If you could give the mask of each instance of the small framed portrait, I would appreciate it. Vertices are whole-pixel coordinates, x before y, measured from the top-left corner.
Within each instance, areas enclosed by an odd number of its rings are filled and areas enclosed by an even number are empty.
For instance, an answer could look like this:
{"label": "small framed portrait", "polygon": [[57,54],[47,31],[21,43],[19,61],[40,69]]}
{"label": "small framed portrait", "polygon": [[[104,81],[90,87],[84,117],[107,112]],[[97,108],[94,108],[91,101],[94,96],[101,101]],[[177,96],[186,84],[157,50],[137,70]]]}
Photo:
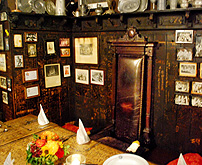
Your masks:
{"label": "small framed portrait", "polygon": [[31,57],[37,57],[37,49],[36,44],[27,44],[27,50],[28,48],[27,52],[28,50],[28,56]]}
{"label": "small framed portrait", "polygon": [[22,70],[23,83],[28,82],[38,81],[39,79],[38,73],[38,69],[36,68],[32,68],[34,69],[26,69]]}
{"label": "small framed portrait", "polygon": [[45,55],[45,59],[48,59],[56,57],[56,47],[55,40],[47,40],[45,43],[45,52],[46,50]]}
{"label": "small framed portrait", "polygon": [[193,43],[193,30],[176,30],[175,33],[175,42],[178,43]]}
{"label": "small framed portrait", "polygon": [[3,103],[8,104],[8,92],[4,91],[2,91],[2,99]]}
{"label": "small framed portrait", "polygon": [[70,57],[70,48],[61,48],[60,51],[60,56],[63,57]]}
{"label": "small framed portrait", "polygon": [[175,104],[182,105],[189,105],[190,100],[189,95],[183,94],[175,94]]}
{"label": "small framed portrait", "polygon": [[177,61],[193,61],[193,53],[192,48],[177,48]]}
{"label": "small framed portrait", "polygon": [[195,52],[195,57],[202,57],[202,36],[197,36],[196,34],[196,39]]}
{"label": "small framed portrait", "polygon": [[23,47],[22,42],[22,34],[14,34],[14,47],[17,48],[22,48]]}
{"label": "small framed portrait", "polygon": [[25,88],[24,92],[25,90],[25,99],[28,99],[40,96],[40,89],[39,85],[34,85],[26,87]]}
{"label": "small framed portrait", "polygon": [[7,21],[8,20],[7,15],[7,13],[6,12],[2,12],[1,15],[1,21]]}
{"label": "small framed portrait", "polygon": [[24,64],[23,55],[14,55],[14,60],[15,68],[23,68],[24,66]]}
{"label": "small framed portrait", "polygon": [[7,78],[7,89],[8,91],[12,91],[12,82],[11,78]]}
{"label": "small framed portrait", "polygon": [[91,84],[102,85],[104,85],[104,71],[102,70],[97,70],[91,69],[90,72],[90,80]]}
{"label": "small framed portrait", "polygon": [[175,82],[175,91],[178,92],[182,92],[189,93],[190,88],[190,84],[189,81],[185,81],[177,80]]}
{"label": "small framed portrait", "polygon": [[180,62],[179,65],[179,76],[192,77],[196,77],[197,75],[197,63],[185,62]]}
{"label": "small framed portrait", "polygon": [[71,76],[70,65],[64,65],[63,68],[64,77],[70,77]]}
{"label": "small framed portrait", "polygon": [[7,81],[6,77],[0,76],[0,87],[4,89],[7,89]]}
{"label": "small framed portrait", "polygon": [[0,71],[6,72],[7,68],[6,70],[6,54],[0,54]]}
{"label": "small framed portrait", "polygon": [[0,50],[4,50],[4,38],[3,40],[4,36],[3,24],[0,24]]}
{"label": "small framed portrait", "polygon": [[37,42],[37,33],[35,32],[25,32],[24,34],[25,38],[25,42]]}
{"label": "small framed portrait", "polygon": [[193,94],[197,94],[202,95],[202,82],[198,82],[194,81],[192,83],[192,88],[191,93]]}
{"label": "small framed portrait", "polygon": [[200,96],[192,96],[191,101],[192,106],[202,107],[202,97]]}
{"label": "small framed portrait", "polygon": [[70,47],[70,38],[59,38],[59,47]]}
{"label": "small framed portrait", "polygon": [[5,51],[9,51],[10,48],[9,43],[9,37],[6,37],[4,38],[5,42]]}
{"label": "small framed portrait", "polygon": [[76,83],[89,84],[89,71],[85,69],[75,69],[75,81]]}

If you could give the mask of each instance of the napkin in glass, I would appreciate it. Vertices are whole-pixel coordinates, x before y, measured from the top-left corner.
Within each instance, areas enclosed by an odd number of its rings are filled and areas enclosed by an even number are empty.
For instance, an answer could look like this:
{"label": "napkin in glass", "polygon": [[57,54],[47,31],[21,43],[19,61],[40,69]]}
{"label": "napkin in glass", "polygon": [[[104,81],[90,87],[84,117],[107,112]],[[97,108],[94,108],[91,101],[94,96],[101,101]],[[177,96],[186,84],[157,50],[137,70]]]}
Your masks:
{"label": "napkin in glass", "polygon": [[45,125],[49,123],[49,121],[46,116],[43,109],[41,103],[40,106],[40,112],[38,116],[38,121],[39,125]]}
{"label": "napkin in glass", "polygon": [[87,133],[81,120],[80,118],[79,121],[79,129],[77,130],[77,134],[76,139],[78,144],[84,144],[89,142],[90,140],[90,139]]}
{"label": "napkin in glass", "polygon": [[183,156],[181,152],[180,154],[177,165],[187,165]]}
{"label": "napkin in glass", "polygon": [[13,165],[14,160],[15,159],[11,160],[11,153],[10,151],[4,163],[4,165]]}

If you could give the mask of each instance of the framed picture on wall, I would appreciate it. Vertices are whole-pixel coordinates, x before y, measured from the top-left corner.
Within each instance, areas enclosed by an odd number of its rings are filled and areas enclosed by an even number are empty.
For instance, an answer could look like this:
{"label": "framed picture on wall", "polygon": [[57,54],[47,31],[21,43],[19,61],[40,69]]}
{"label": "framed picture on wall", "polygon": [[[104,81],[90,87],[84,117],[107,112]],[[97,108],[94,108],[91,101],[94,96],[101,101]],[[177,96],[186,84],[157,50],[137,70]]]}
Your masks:
{"label": "framed picture on wall", "polygon": [[70,65],[64,65],[63,68],[64,77],[70,77],[71,76]]}
{"label": "framed picture on wall", "polygon": [[59,38],[59,47],[69,47],[70,45],[70,38]]}
{"label": "framed picture on wall", "polygon": [[98,41],[97,37],[82,37],[80,38],[76,38],[74,39],[75,49],[75,63],[86,64],[98,64]]}
{"label": "framed picture on wall", "polygon": [[70,57],[70,48],[61,48],[60,51],[60,56],[63,57]]}
{"label": "framed picture on wall", "polygon": [[9,51],[10,47],[9,46],[9,38],[7,37],[4,38],[5,42],[5,50],[8,51]]}
{"label": "framed picture on wall", "polygon": [[17,48],[22,48],[23,47],[22,44],[22,34],[14,34],[14,47]]}
{"label": "framed picture on wall", "polygon": [[202,57],[202,36],[197,36],[196,34],[196,39],[195,52],[195,57]]}
{"label": "framed picture on wall", "polygon": [[0,24],[0,50],[4,50],[4,35],[3,24]]}
{"label": "framed picture on wall", "polygon": [[192,96],[191,101],[192,106],[202,107],[202,97],[200,96]]}
{"label": "framed picture on wall", "polygon": [[25,42],[37,42],[37,33],[35,32],[25,32],[24,34],[25,38]]}
{"label": "framed picture on wall", "polygon": [[8,20],[7,13],[6,12],[2,12],[1,15],[1,21],[7,21]]}
{"label": "framed picture on wall", "polygon": [[193,94],[197,94],[202,95],[202,82],[198,82],[194,81],[192,83],[192,88],[191,93]]}
{"label": "framed picture on wall", "polygon": [[56,43],[55,42],[57,41],[53,40],[46,40],[45,43],[45,59],[48,59],[56,57]]}
{"label": "framed picture on wall", "polygon": [[45,88],[48,88],[57,86],[61,86],[61,79],[60,68],[60,64],[58,63],[54,64],[50,64],[44,65],[45,79]]}
{"label": "framed picture on wall", "polygon": [[90,80],[91,84],[102,85],[104,85],[104,71],[102,70],[97,70],[91,69],[90,72]]}
{"label": "framed picture on wall", "polygon": [[190,88],[190,84],[189,81],[185,81],[177,80],[175,82],[175,91],[178,92],[182,92],[189,93]]}
{"label": "framed picture on wall", "polygon": [[75,81],[76,83],[89,84],[89,71],[85,69],[75,69]]}
{"label": "framed picture on wall", "polygon": [[14,55],[14,60],[15,68],[23,68],[24,66],[24,64],[23,55]]}
{"label": "framed picture on wall", "polygon": [[32,85],[24,88],[26,89],[24,90],[25,92],[25,99],[28,99],[40,96],[40,89],[39,85]]}
{"label": "framed picture on wall", "polygon": [[176,30],[175,35],[175,42],[178,43],[193,43],[193,30]]}
{"label": "framed picture on wall", "polygon": [[183,94],[175,94],[175,104],[182,105],[189,105],[190,100],[189,95]]}
{"label": "framed picture on wall", "polygon": [[23,83],[28,82],[38,81],[39,79],[38,73],[38,69],[36,68],[32,68],[34,69],[26,69],[22,70]]}
{"label": "framed picture on wall", "polygon": [[27,52],[28,50],[28,56],[31,57],[37,57],[37,51],[36,44],[27,44],[27,50],[28,48]]}
{"label": "framed picture on wall", "polygon": [[179,76],[192,77],[196,77],[197,75],[197,63],[185,62],[180,62],[179,65]]}
{"label": "framed picture on wall", "polygon": [[2,102],[6,104],[8,104],[8,92],[4,91],[2,91]]}
{"label": "framed picture on wall", "polygon": [[177,48],[177,61],[193,61],[193,53],[192,48]]}
{"label": "framed picture on wall", "polygon": [[0,76],[0,87],[4,89],[7,89],[7,81],[6,77]]}
{"label": "framed picture on wall", "polygon": [[6,72],[6,54],[0,54],[0,71]]}

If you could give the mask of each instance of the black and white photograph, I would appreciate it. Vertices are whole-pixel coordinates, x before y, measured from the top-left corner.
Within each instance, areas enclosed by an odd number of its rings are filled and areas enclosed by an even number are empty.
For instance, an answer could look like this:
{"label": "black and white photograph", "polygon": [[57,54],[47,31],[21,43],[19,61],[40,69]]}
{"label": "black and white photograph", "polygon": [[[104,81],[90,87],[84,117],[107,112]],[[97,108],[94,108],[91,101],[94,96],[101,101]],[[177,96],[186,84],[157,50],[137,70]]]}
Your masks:
{"label": "black and white photograph", "polygon": [[202,36],[196,36],[196,40],[195,53],[195,57],[202,57]]}
{"label": "black and white photograph", "polygon": [[182,105],[189,105],[190,100],[189,95],[181,94],[175,94],[175,104]]}
{"label": "black and white photograph", "polygon": [[1,21],[7,21],[8,20],[7,15],[7,13],[6,12],[2,12],[1,15]]}
{"label": "black and white photograph", "polygon": [[23,55],[14,55],[14,58],[15,68],[20,68],[24,67]]}
{"label": "black and white photograph", "polygon": [[91,84],[102,85],[104,85],[104,71],[102,70],[95,70],[91,69],[90,72],[90,80]]}
{"label": "black and white photograph", "polygon": [[177,48],[177,61],[193,61],[193,53],[192,48]]}
{"label": "black and white photograph", "polygon": [[185,62],[180,62],[179,65],[179,76],[192,77],[196,77],[197,75],[197,63]]}
{"label": "black and white photograph", "polygon": [[202,95],[202,82],[198,82],[194,81],[192,83],[192,88],[191,93],[193,94],[197,94]]}
{"label": "black and white photograph", "polygon": [[2,99],[3,103],[8,104],[8,92],[4,91],[2,91]]}
{"label": "black and white photograph", "polygon": [[4,89],[7,89],[7,81],[6,77],[0,76],[0,87]]}
{"label": "black and white photograph", "polygon": [[202,107],[202,97],[198,96],[192,96],[191,101],[192,106]]}
{"label": "black and white photograph", "polygon": [[4,25],[0,24],[0,50],[4,50],[4,38],[3,40],[4,34],[3,36],[4,33],[3,26]]}
{"label": "black and white photograph", "polygon": [[0,71],[6,72],[7,68],[6,70],[6,54],[0,54]]}
{"label": "black and white photograph", "polygon": [[35,32],[25,32],[24,34],[25,38],[25,42],[37,42],[37,33]]}
{"label": "black and white photograph", "polygon": [[89,84],[89,71],[85,69],[75,69],[75,81],[76,83]]}
{"label": "black and white photograph", "polygon": [[193,43],[193,30],[176,30],[175,37],[175,42],[178,43]]}
{"label": "black and white photograph", "polygon": [[182,92],[189,93],[190,87],[190,83],[187,81],[176,80],[175,83],[175,91],[178,92]]}
{"label": "black and white photograph", "polygon": [[28,56],[31,57],[37,57],[37,51],[36,44],[29,44],[27,45],[28,51]]}

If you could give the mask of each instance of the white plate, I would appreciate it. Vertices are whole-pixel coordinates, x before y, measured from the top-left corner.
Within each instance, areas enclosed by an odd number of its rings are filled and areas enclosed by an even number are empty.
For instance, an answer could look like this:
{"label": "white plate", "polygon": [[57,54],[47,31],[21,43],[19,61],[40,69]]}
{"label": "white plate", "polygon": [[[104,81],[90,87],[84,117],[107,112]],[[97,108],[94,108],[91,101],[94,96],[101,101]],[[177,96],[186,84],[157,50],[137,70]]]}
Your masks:
{"label": "white plate", "polygon": [[140,6],[138,10],[136,10],[141,12],[146,10],[148,6],[148,0],[141,0]]}
{"label": "white plate", "polygon": [[140,6],[140,0],[119,0],[118,5],[118,10],[122,13],[130,13],[136,11]]}
{"label": "white plate", "polygon": [[103,164],[104,165],[149,165],[147,161],[143,158],[137,155],[131,154],[127,154],[128,153],[124,154],[121,154],[115,155],[107,159]]}
{"label": "white plate", "polygon": [[35,13],[40,14],[44,14],[46,10],[45,6],[45,2],[42,0],[33,0],[31,1],[32,7],[32,9]]}
{"label": "white plate", "polygon": [[31,13],[32,12],[31,1],[32,0],[18,0],[18,9],[22,11],[22,12]]}

